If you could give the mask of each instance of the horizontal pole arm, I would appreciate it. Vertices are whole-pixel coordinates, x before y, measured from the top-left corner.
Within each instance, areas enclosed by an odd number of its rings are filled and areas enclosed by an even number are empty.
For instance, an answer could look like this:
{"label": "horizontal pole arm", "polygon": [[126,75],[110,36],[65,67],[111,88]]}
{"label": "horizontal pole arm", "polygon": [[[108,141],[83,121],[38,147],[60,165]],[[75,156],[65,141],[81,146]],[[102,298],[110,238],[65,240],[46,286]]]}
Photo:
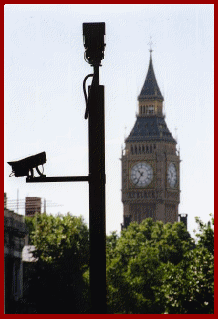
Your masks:
{"label": "horizontal pole arm", "polygon": [[26,183],[31,183],[56,182],[88,182],[89,180],[89,176],[67,176],[51,177],[41,176],[39,177],[27,177],[26,179]]}

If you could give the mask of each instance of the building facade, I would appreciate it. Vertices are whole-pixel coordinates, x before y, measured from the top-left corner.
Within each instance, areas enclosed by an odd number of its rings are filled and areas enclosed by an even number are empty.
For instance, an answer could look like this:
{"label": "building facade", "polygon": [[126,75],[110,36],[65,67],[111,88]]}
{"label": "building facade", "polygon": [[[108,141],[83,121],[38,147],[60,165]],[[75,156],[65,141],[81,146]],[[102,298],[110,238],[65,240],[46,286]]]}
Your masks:
{"label": "building facade", "polygon": [[41,198],[39,197],[26,197],[25,200],[25,216],[32,216],[32,217],[37,213],[41,214]]}
{"label": "building facade", "polygon": [[140,94],[138,97],[138,111],[135,123],[129,135],[125,140],[125,147],[122,153],[121,161],[122,169],[122,198],[123,206],[124,228],[131,222],[135,221],[139,223],[150,216],[155,221],[159,220],[165,223],[178,221],[178,207],[180,200],[180,157],[176,147],[177,143],[173,137],[167,126],[163,112],[163,103],[164,99],[157,83],[153,67],[152,57],[150,49],[150,60],[147,75]]}
{"label": "building facade", "polygon": [[14,308],[17,301],[22,298],[23,294],[23,273],[22,252],[25,242],[25,238],[27,234],[27,230],[25,224],[23,216],[15,213],[11,210],[7,209],[7,197],[5,192],[4,194],[4,274],[5,296],[5,313],[13,313]]}

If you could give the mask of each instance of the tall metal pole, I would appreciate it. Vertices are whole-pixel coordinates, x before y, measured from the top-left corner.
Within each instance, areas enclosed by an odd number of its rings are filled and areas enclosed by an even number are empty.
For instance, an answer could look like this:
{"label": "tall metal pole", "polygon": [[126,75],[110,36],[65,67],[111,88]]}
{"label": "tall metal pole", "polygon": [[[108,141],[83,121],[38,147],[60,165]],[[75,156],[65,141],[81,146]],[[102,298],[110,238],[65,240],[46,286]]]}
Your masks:
{"label": "tall metal pole", "polygon": [[90,242],[90,281],[91,303],[92,306],[91,313],[98,314],[106,314],[106,241],[105,218],[105,131],[104,108],[104,86],[99,85],[99,65],[96,66],[94,66],[94,76],[89,98],[89,157],[89,220]]}

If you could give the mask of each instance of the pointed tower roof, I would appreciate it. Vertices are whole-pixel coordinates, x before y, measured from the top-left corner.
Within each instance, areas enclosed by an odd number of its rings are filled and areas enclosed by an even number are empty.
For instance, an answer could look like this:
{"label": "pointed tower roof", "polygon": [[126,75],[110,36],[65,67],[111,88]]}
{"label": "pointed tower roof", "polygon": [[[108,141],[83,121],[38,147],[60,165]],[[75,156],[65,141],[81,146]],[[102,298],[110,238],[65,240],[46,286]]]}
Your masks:
{"label": "pointed tower roof", "polygon": [[137,117],[135,124],[128,137],[125,141],[126,142],[131,142],[129,143],[136,142],[168,142],[173,144],[177,144],[175,139],[173,138],[172,134],[168,128],[164,118],[155,116],[153,117]]}
{"label": "pointed tower roof", "polygon": [[140,94],[138,97],[138,101],[140,101],[150,99],[157,99],[163,101],[164,99],[161,93],[157,83],[153,68],[151,52],[153,50],[150,50],[150,59],[149,66],[146,78]]}

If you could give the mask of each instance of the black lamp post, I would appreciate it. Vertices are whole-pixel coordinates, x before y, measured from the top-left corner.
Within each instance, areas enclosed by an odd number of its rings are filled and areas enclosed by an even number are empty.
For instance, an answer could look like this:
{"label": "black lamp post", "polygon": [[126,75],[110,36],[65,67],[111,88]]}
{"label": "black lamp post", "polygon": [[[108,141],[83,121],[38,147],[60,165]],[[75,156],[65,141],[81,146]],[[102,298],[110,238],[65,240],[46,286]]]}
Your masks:
{"label": "black lamp post", "polygon": [[106,180],[105,173],[105,137],[104,104],[104,86],[99,85],[99,68],[101,61],[104,57],[104,51],[105,45],[104,41],[105,31],[105,23],[84,23],[83,25],[84,45],[86,50],[85,53],[85,60],[92,65],[94,69],[93,80],[90,88],[89,97],[87,103],[87,112],[89,124],[89,205],[89,218],[90,240],[90,285],[91,295],[92,313],[106,313],[106,242],[105,219],[105,184]]}
{"label": "black lamp post", "polygon": [[[104,57],[104,53],[105,45],[104,41],[105,33],[105,23],[83,23],[83,32],[85,52],[85,60],[94,67],[94,73],[87,76],[84,81],[83,86],[86,99],[86,107],[85,118],[88,118],[89,138],[89,176],[70,176],[48,177],[39,171],[38,165],[43,165],[46,161],[46,156],[45,152],[14,162],[8,162],[12,167],[12,172],[16,177],[23,176],[27,176],[26,183],[47,182],[76,182],[89,181],[89,223],[90,245],[90,280],[91,302],[91,313],[96,314],[106,314],[106,248],[105,203],[105,185],[106,181],[105,168],[105,137],[104,104],[104,86],[99,85],[99,68],[101,65],[101,61]],[[93,77],[92,83],[89,89],[88,98],[85,91],[85,80],[91,76]],[[40,176],[35,178],[33,168],[35,167]]]}

